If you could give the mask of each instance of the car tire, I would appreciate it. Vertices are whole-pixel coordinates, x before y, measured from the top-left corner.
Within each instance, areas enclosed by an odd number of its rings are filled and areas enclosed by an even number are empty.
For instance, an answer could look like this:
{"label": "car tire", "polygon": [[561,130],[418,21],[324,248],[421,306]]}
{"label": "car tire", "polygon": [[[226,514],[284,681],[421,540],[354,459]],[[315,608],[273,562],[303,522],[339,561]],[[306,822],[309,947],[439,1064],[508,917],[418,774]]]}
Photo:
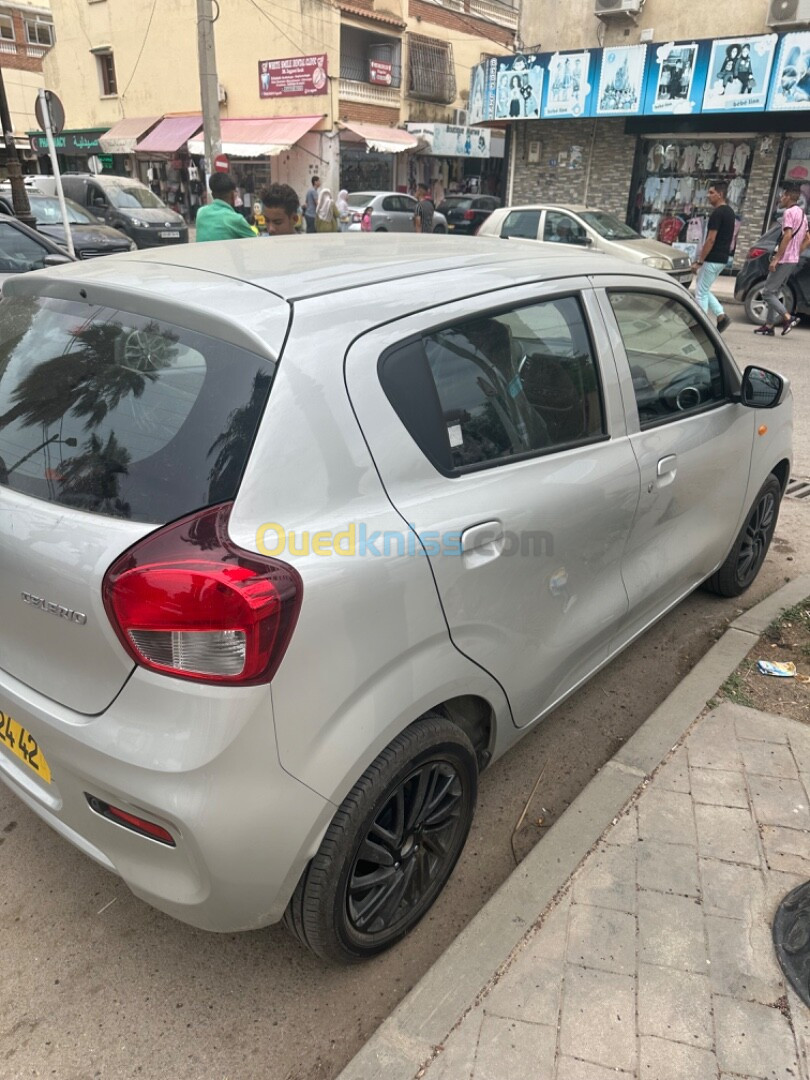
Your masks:
{"label": "car tire", "polygon": [[446,234],[447,231],[446,228],[440,225],[434,226],[433,233],[436,234]]}
{"label": "car tire", "polygon": [[381,227],[373,231],[380,233],[387,233],[388,231],[385,227]]}
{"label": "car tire", "polygon": [[782,487],[777,477],[771,474],[764,483],[728,556],[720,568],[703,585],[709,591],[725,597],[736,597],[743,593],[755,580],[767,554],[777,523],[782,495]]}
{"label": "car tire", "polygon": [[[745,307],[746,315],[750,322],[763,326],[767,317],[767,306],[761,295],[766,281],[762,281],[750,288],[745,297]],[[780,296],[784,305],[791,314],[795,308],[795,295],[791,287],[787,284],[782,287]]]}
{"label": "car tire", "polygon": [[428,911],[448,879],[463,848],[473,819],[477,792],[478,769],[475,750],[464,732],[449,720],[431,712],[407,728],[368,767],[336,812],[317,853],[300,879],[285,914],[285,925],[301,942],[322,959],[345,964],[374,957],[404,937]]}

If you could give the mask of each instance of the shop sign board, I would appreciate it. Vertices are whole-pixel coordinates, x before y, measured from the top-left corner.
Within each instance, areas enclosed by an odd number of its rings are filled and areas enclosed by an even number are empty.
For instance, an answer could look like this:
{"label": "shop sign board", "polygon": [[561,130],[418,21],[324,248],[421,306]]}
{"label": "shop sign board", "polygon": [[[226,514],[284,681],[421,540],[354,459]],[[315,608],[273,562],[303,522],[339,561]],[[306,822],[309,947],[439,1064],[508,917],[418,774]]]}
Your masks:
{"label": "shop sign board", "polygon": [[393,65],[390,63],[369,59],[369,82],[378,85],[391,86],[393,79]]}
{"label": "shop sign board", "polygon": [[616,47],[603,50],[596,109],[596,116],[627,116],[639,114],[643,103],[645,66],[647,45],[630,46]]}
{"label": "shop sign board", "polygon": [[428,145],[429,156],[443,157],[486,158],[491,157],[491,133],[489,129],[433,123],[421,124],[409,123],[406,128],[411,135],[423,138]]}
{"label": "shop sign board", "polygon": [[810,32],[798,32],[785,35],[781,41],[775,75],[772,82],[768,108],[774,111],[790,111],[810,108]]}
{"label": "shop sign board", "polygon": [[705,81],[705,73],[700,62],[700,46],[696,41],[678,43],[673,41],[651,49],[650,72],[648,77],[643,113],[657,115],[686,115],[699,112]]}
{"label": "shop sign board", "polygon": [[575,53],[557,53],[551,56],[548,66],[547,87],[542,113],[543,118],[577,118],[588,114],[588,104],[592,89],[591,82],[593,64],[591,50],[587,50]]}
{"label": "shop sign board", "polygon": [[[96,131],[64,131],[58,135],[54,135],[54,143],[57,151],[68,156],[78,156],[100,154],[99,137],[105,133],[105,129]],[[37,153],[48,153],[47,137],[42,133],[29,133],[30,144],[32,149]]]}
{"label": "shop sign board", "polygon": [[762,111],[766,109],[768,93],[778,41],[776,34],[747,37],[743,35],[712,41],[707,65],[706,84],[702,111],[706,113],[739,111],[743,112]]}
{"label": "shop sign board", "polygon": [[328,58],[325,54],[259,61],[259,92],[262,99],[285,97],[322,95],[328,93]]}

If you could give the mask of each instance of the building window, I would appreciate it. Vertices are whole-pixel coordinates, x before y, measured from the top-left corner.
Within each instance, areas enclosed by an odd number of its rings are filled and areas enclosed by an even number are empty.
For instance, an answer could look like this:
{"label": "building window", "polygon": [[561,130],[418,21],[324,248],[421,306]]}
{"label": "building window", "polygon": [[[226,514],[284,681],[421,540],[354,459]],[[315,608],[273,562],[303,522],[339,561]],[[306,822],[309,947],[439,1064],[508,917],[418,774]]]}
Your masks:
{"label": "building window", "polygon": [[37,19],[25,19],[26,37],[28,44],[49,47],[55,43],[54,27],[52,22]]}
{"label": "building window", "polygon": [[102,96],[117,96],[117,83],[115,70],[114,57],[112,52],[107,52],[97,55],[101,92]]}
{"label": "building window", "polygon": [[15,37],[13,23],[11,15],[0,12],[0,40],[15,42]]}
{"label": "building window", "polygon": [[411,33],[408,37],[408,95],[415,99],[445,104],[451,104],[456,100],[457,92],[452,47],[451,43]]}
{"label": "building window", "polygon": [[342,24],[341,30],[340,79],[358,82],[377,84],[396,88],[401,85],[401,43],[399,39],[388,37]]}

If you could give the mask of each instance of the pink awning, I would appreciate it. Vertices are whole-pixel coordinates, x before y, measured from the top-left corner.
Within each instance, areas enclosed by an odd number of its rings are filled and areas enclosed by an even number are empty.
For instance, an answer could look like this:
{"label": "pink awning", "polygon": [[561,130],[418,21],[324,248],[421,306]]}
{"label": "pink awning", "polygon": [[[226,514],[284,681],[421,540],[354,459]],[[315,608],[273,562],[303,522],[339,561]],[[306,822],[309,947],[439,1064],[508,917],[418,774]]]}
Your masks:
{"label": "pink awning", "polygon": [[349,141],[365,141],[368,148],[379,152],[396,153],[417,148],[419,144],[417,139],[406,131],[397,128],[376,124],[356,123],[352,122],[340,125],[347,131],[351,133],[348,137],[344,136]]}
{"label": "pink awning", "polygon": [[138,139],[155,126],[160,119],[159,115],[150,117],[136,117],[122,119],[100,137],[99,144],[102,151],[108,153],[129,154],[133,152]]}
{"label": "pink awning", "polygon": [[175,153],[181,149],[191,137],[199,131],[202,126],[202,116],[197,115],[185,115],[165,116],[161,121],[144,139],[137,143],[135,150],[139,153]]}
{"label": "pink awning", "polygon": [[[323,119],[323,115],[310,116],[236,119],[226,119],[221,121],[222,152],[230,157],[247,158],[275,155],[288,150],[318,123]],[[198,155],[204,154],[204,141],[201,136],[189,141],[189,154]]]}

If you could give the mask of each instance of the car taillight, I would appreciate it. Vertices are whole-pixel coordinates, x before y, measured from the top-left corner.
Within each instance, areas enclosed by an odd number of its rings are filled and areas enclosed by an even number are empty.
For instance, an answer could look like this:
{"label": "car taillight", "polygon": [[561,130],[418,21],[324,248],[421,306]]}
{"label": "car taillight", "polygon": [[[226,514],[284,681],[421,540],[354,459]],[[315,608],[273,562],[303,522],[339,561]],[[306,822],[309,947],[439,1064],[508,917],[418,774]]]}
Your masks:
{"label": "car taillight", "polygon": [[228,537],[227,528],[232,503],[226,503],[188,516],[145,537],[116,560],[106,572],[102,586],[105,609],[124,647],[138,664],[148,669],[182,678],[218,684],[254,685],[271,681],[286,650],[300,610],[303,586],[299,574],[286,563],[237,547]]}
{"label": "car taillight", "polygon": [[748,255],[748,259],[755,259],[767,254],[768,254],[767,249],[760,247],[754,247],[749,250]]}
{"label": "car taillight", "polygon": [[468,221],[472,221],[475,217],[475,212],[471,209],[469,209],[464,211],[464,219]]}
{"label": "car taillight", "polygon": [[371,232],[371,212],[368,210],[363,213],[361,220],[361,231],[366,232]]}
{"label": "car taillight", "polygon": [[351,218],[352,223],[362,223],[362,214],[354,212]]}

